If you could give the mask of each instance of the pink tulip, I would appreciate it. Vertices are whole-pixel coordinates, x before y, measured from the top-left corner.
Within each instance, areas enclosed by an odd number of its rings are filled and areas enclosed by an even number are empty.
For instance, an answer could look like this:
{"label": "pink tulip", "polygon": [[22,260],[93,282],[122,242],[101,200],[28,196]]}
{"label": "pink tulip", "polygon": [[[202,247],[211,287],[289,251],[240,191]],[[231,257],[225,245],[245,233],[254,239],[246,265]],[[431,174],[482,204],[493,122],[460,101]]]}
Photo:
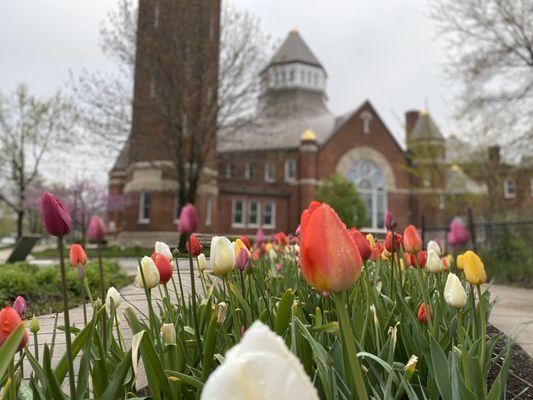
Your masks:
{"label": "pink tulip", "polygon": [[469,236],[468,232],[466,228],[459,219],[456,219],[451,222],[450,226],[450,230],[448,233],[447,240],[449,244],[453,246],[457,246],[468,242]]}
{"label": "pink tulip", "polygon": [[182,209],[179,217],[178,226],[178,232],[182,234],[186,233],[190,234],[196,231],[198,223],[198,215],[196,209],[191,203],[187,203]]}
{"label": "pink tulip", "polygon": [[277,263],[279,264],[276,264],[276,270],[279,272],[281,272],[283,268],[283,265],[281,263]]}
{"label": "pink tulip", "polygon": [[260,228],[259,228],[256,233],[255,243],[256,245],[260,245],[265,242],[265,236],[263,230]]}
{"label": "pink tulip", "polygon": [[395,222],[393,214],[388,210],[385,217],[385,226],[387,230],[391,230],[393,226],[394,224],[394,227],[396,223]]}
{"label": "pink tulip", "polygon": [[60,200],[59,200],[53,195],[48,192],[44,192],[41,199],[42,213],[43,224],[47,232],[52,236],[61,237],[67,234],[71,231],[72,225],[71,217],[68,211]]}
{"label": "pink tulip", "polygon": [[104,240],[106,233],[106,228],[104,223],[101,218],[96,216],[92,216],[89,223],[88,228],[88,232],[87,232],[89,240],[97,242],[101,242]]}
{"label": "pink tulip", "polygon": [[249,262],[249,258],[248,251],[244,248],[239,251],[239,252],[236,258],[235,263],[236,268],[237,268],[242,271],[246,268]]}
{"label": "pink tulip", "polygon": [[27,307],[25,300],[22,296],[17,296],[13,304],[13,308],[21,317],[25,314]]}

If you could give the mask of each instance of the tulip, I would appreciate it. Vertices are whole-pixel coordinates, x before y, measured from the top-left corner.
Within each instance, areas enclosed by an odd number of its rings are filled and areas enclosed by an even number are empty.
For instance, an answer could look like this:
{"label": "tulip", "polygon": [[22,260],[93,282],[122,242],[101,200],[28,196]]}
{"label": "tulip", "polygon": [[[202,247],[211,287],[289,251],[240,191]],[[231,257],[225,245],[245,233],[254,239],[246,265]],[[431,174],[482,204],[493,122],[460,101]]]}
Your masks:
{"label": "tulip", "polygon": [[30,325],[30,332],[36,334],[34,333],[38,333],[40,329],[40,323],[38,318],[37,318],[34,314],[31,322]]}
{"label": "tulip", "polygon": [[106,307],[109,311],[111,308],[111,300],[113,300],[113,302],[115,309],[120,305],[121,301],[121,296],[119,292],[114,287],[110,287],[107,292],[106,297]]}
{"label": "tulip", "polygon": [[272,243],[268,242],[269,243],[265,243],[263,247],[264,247],[264,251],[265,253],[269,253],[273,248],[273,247]]}
{"label": "tulip", "polygon": [[406,265],[409,266],[413,266],[414,256],[406,252],[404,252],[404,260]]}
{"label": "tulip", "polygon": [[227,304],[224,302],[220,302],[217,306],[217,323],[219,324],[223,324],[226,318],[227,308]]}
{"label": "tulip", "polygon": [[386,229],[390,231],[390,230],[396,226],[396,222],[395,222],[393,214],[388,210],[385,216],[385,220],[384,222]]}
{"label": "tulip", "polygon": [[71,231],[72,225],[71,216],[64,206],[62,202],[53,195],[47,192],[44,192],[41,199],[42,213],[42,217],[45,229],[51,236],[61,237],[67,234]]}
{"label": "tulip", "polygon": [[300,234],[301,228],[299,224],[294,233],[295,236],[299,236]]}
{"label": "tulip", "polygon": [[265,242],[265,236],[263,230],[260,228],[259,228],[256,233],[255,244],[259,246]]}
{"label": "tulip", "polygon": [[25,301],[24,297],[21,296],[17,296],[13,304],[13,309],[18,313],[20,317],[23,317],[27,309],[26,301]]}
{"label": "tulip", "polygon": [[369,244],[371,249],[373,249],[375,246],[375,240],[372,234],[368,234],[367,233],[366,238]]}
{"label": "tulip", "polygon": [[301,220],[300,247],[301,245],[300,260],[303,275],[309,284],[319,291],[339,292],[352,287],[357,280],[361,272],[362,262],[361,256],[352,236],[347,230],[335,211],[329,205],[312,202],[307,210],[302,213]]}
{"label": "tulip", "polygon": [[167,257],[163,254],[159,253],[153,253],[151,257],[159,273],[160,284],[166,284],[172,277],[173,272],[173,268],[171,263]]}
{"label": "tulip", "polygon": [[241,250],[245,250],[248,254],[248,250],[244,242],[239,238],[231,245],[233,245],[234,255],[236,259],[241,251]]}
{"label": "tulip", "polygon": [[207,263],[205,255],[202,253],[198,255],[197,260],[198,270],[201,272],[203,272],[206,268]]}
{"label": "tulip", "polygon": [[447,279],[446,284],[444,290],[444,299],[448,305],[454,308],[460,308],[464,307],[467,301],[467,295],[465,290],[459,278],[454,273],[449,273]]}
{"label": "tulip", "polygon": [[422,250],[423,244],[422,240],[417,230],[413,225],[410,225],[405,228],[403,236],[403,246],[405,250],[410,253],[416,254]]}
{"label": "tulip", "polygon": [[106,232],[106,228],[104,223],[102,219],[96,216],[92,216],[89,223],[88,228],[88,232],[87,232],[89,240],[96,242],[103,242],[105,238]]}
{"label": "tulip", "polygon": [[442,249],[440,245],[435,241],[429,241],[427,245],[427,251],[432,250],[438,254],[440,256],[442,256]]}
{"label": "tulip", "polygon": [[276,251],[272,248],[271,248],[268,253],[269,258],[271,262],[274,262],[276,260],[277,256],[277,255]]}
{"label": "tulip", "polygon": [[87,256],[82,246],[78,244],[72,244],[70,248],[69,254],[70,258],[70,263],[72,267],[84,266],[87,262]]}
{"label": "tulip", "polygon": [[405,366],[404,369],[406,373],[406,379],[409,380],[415,372],[418,359],[418,357],[414,355],[412,355]]}
{"label": "tulip", "polygon": [[364,262],[369,259],[371,255],[371,246],[367,239],[361,232],[354,228],[351,228],[349,232],[352,236],[362,258]]}
{"label": "tulip", "polygon": [[285,246],[288,244],[288,239],[286,235],[282,232],[280,232],[276,234],[276,239],[280,246],[284,247]]}
{"label": "tulip", "polygon": [[283,268],[283,264],[282,263],[278,263],[277,265],[276,263],[276,270],[279,272],[281,272]]}
{"label": "tulip", "polygon": [[165,243],[164,242],[156,241],[155,243],[155,247],[154,249],[155,253],[159,253],[165,255],[169,260],[169,261],[173,259],[172,251],[171,251],[169,246]]}
{"label": "tulip", "polygon": [[242,236],[240,236],[239,239],[242,243],[243,242],[247,249],[250,250],[251,248],[251,243],[248,237],[244,235]]}
{"label": "tulip", "polygon": [[212,270],[214,274],[219,275],[224,275],[230,273],[233,269],[235,265],[235,260],[233,248],[231,243],[228,238],[221,236],[213,236],[211,243],[211,249],[210,253]]}
{"label": "tulip", "polygon": [[[417,259],[418,265],[420,268],[424,268],[426,266],[427,262],[427,251],[420,251],[417,255]],[[413,265],[415,265],[414,263]]]}
{"label": "tulip", "polygon": [[[23,322],[19,314],[11,307],[8,306],[0,311],[0,349],[13,331]],[[25,332],[23,337],[17,350],[22,350],[26,346],[28,339],[27,331]]]}
{"label": "tulip", "polygon": [[426,268],[429,272],[436,273],[440,273],[444,268],[442,261],[439,256],[435,251],[431,250],[427,252],[427,255]]}
{"label": "tulip", "polygon": [[198,223],[198,216],[197,212],[195,208],[192,204],[188,203],[181,210],[178,222],[178,232],[182,234],[190,234],[196,231]]}
{"label": "tulip", "polygon": [[190,235],[190,241],[192,249],[192,253],[190,252],[189,247],[189,240],[185,245],[187,253],[191,253],[193,257],[197,257],[202,251],[202,245],[194,234]]}
{"label": "tulip", "polygon": [[175,345],[177,342],[177,337],[175,328],[174,324],[168,323],[163,323],[160,329],[163,345]]}
{"label": "tulip", "polygon": [[[482,260],[480,258],[477,254],[469,250],[463,254],[461,258],[461,264],[464,270],[465,277],[468,282],[473,285],[481,285],[487,281],[487,277]],[[459,264],[459,256],[458,258],[458,266]]]}
{"label": "tulip", "polygon": [[249,262],[249,254],[247,249],[245,248],[241,248],[236,258],[235,263],[236,268],[237,268],[242,271],[246,268]]}
{"label": "tulip", "polygon": [[317,392],[299,360],[286,346],[282,338],[273,333],[268,327],[257,320],[244,334],[239,343],[226,352],[223,362],[209,377],[202,390],[201,400],[230,399],[240,400],[251,399],[276,400],[281,399],[296,399],[319,400]]}
{"label": "tulip", "polygon": [[418,316],[417,314],[418,319],[421,323],[426,324],[428,321],[427,315],[429,314],[430,317],[434,316],[433,315],[431,306],[428,305],[424,303],[422,303],[419,308],[418,311]]}
{"label": "tulip", "polygon": [[392,242],[392,231],[388,231],[386,235],[385,242],[384,244],[385,248],[389,253],[392,252],[392,245],[394,245],[394,250],[396,251],[401,247],[402,243],[402,236],[399,234],[395,232],[394,235],[394,243],[390,243]]}
{"label": "tulip", "polygon": [[[136,277],[135,281],[138,286],[142,288],[144,287],[142,276],[144,274],[144,279],[146,283],[146,288],[151,289],[159,284],[160,280],[159,272],[154,262],[151,257],[144,256],[141,260],[141,264],[138,268],[138,273]],[[142,269],[142,275],[140,274]]]}
{"label": "tulip", "polygon": [[373,248],[371,252],[371,257],[372,261],[376,262],[380,260],[381,258],[381,252],[380,250],[377,246]]}
{"label": "tulip", "polygon": [[448,233],[447,239],[448,243],[454,246],[458,246],[467,242],[468,242],[469,236],[468,231],[463,224],[460,219],[456,218],[451,222],[450,226],[450,230]]}

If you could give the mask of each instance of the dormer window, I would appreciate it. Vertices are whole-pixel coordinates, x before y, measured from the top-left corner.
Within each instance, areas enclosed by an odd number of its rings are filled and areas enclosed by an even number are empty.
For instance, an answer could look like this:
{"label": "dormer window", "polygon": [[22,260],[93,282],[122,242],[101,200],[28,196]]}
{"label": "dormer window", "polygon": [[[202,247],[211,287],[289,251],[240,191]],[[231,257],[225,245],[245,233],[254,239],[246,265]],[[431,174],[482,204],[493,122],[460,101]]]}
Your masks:
{"label": "dormer window", "polygon": [[252,164],[248,162],[249,163],[245,163],[244,173],[244,177],[246,180],[250,180],[253,179],[253,166]]}

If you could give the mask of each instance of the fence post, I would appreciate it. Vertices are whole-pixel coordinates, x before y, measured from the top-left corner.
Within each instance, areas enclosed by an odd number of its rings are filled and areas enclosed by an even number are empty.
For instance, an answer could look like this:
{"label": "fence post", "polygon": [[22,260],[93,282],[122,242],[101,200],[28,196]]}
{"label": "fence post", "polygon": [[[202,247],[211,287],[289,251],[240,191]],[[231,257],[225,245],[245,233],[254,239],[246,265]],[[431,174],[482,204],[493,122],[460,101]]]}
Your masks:
{"label": "fence post", "polygon": [[422,213],[421,218],[421,223],[420,227],[421,231],[421,235],[422,243],[425,243],[425,217]]}
{"label": "fence post", "polygon": [[473,250],[477,253],[476,238],[474,222],[472,209],[469,206],[468,211],[468,222],[471,238]]}

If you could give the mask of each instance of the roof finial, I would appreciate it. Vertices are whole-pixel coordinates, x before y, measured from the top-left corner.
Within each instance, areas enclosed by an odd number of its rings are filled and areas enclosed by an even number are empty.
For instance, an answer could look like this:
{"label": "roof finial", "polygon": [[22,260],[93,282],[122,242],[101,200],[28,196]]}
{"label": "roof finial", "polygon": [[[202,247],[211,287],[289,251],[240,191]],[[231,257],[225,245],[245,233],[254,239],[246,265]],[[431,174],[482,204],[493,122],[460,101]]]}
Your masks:
{"label": "roof finial", "polygon": [[298,31],[299,33],[298,28],[294,27],[288,32],[293,33],[298,33]]}
{"label": "roof finial", "polygon": [[301,137],[301,141],[316,141],[316,135],[311,129],[307,129],[306,131],[302,133]]}

